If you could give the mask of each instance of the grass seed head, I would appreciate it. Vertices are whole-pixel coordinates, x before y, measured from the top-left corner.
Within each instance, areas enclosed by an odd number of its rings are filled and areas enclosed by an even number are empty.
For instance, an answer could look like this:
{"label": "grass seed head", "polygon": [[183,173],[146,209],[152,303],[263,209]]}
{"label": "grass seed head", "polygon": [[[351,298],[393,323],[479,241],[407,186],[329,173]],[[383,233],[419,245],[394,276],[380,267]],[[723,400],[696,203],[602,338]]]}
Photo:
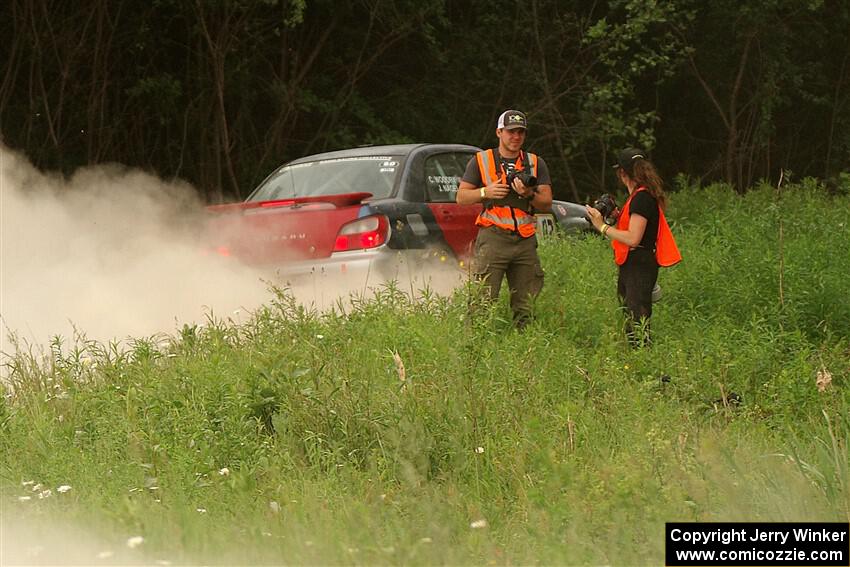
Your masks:
{"label": "grass seed head", "polygon": [[820,370],[818,370],[816,377],[816,385],[819,392],[823,392],[827,390],[830,386],[832,381],[832,376],[828,369],[827,370],[823,365]]}

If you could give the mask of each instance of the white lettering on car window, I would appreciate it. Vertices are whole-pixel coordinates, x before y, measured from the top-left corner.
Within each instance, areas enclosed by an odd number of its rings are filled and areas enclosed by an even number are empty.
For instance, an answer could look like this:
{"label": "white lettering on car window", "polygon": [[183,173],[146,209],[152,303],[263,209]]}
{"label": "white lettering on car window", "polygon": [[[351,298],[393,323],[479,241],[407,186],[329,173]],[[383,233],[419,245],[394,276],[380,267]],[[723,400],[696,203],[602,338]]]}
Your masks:
{"label": "white lettering on car window", "polygon": [[440,176],[432,175],[427,176],[427,182],[431,188],[440,192],[447,193],[456,192],[458,188],[461,178],[458,176],[448,176],[444,175]]}

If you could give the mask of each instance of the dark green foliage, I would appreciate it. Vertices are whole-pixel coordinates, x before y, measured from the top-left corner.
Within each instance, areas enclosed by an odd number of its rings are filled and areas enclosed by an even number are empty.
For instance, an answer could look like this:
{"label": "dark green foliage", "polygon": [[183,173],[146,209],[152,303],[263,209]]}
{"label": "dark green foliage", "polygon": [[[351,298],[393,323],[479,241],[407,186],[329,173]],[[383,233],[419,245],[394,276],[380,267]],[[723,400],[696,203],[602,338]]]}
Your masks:
{"label": "dark green foliage", "polygon": [[155,171],[164,177],[189,179],[209,201],[240,199],[281,162],[311,153],[355,145],[415,141],[465,142],[485,146],[494,143],[495,118],[507,106],[526,109],[531,119],[530,146],[551,164],[556,197],[577,201],[601,192],[612,183],[607,166],[615,149],[629,143],[647,146],[667,177],[683,171],[704,181],[724,180],[742,191],[762,178],[776,180],[780,169],[839,181],[850,160],[850,9],[842,2],[779,0],[698,2],[693,0],[574,2],[556,0],[447,2],[439,0],[413,2],[301,0],[218,0],[214,2],[111,0],[43,4],[12,0],[0,6],[0,82],[0,119],[4,143],[25,153],[37,167],[69,173],[83,165],[114,162]]}

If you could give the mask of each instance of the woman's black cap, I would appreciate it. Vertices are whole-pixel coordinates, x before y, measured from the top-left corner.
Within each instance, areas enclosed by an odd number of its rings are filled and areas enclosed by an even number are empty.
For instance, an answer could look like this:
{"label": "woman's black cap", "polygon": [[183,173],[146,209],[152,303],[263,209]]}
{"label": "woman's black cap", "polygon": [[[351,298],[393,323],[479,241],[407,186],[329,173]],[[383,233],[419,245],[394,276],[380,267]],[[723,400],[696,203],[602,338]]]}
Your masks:
{"label": "woman's black cap", "polygon": [[631,173],[633,170],[633,165],[636,160],[641,159],[646,159],[646,154],[641,150],[634,148],[627,148],[619,151],[617,158],[617,163],[613,166],[615,169],[619,168],[623,168],[627,173]]}

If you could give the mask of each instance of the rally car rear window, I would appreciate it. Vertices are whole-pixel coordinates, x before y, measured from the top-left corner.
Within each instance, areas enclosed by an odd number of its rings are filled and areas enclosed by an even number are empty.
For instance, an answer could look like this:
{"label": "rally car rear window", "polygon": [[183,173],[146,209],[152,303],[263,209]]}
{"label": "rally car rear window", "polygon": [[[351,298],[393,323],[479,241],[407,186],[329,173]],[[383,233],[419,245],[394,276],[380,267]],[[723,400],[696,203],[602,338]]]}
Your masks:
{"label": "rally car rear window", "polygon": [[265,201],[298,197],[331,195],[360,192],[372,193],[374,199],[390,196],[402,168],[403,156],[382,156],[367,156],[345,157],[285,165],[272,175],[249,197],[248,201]]}

